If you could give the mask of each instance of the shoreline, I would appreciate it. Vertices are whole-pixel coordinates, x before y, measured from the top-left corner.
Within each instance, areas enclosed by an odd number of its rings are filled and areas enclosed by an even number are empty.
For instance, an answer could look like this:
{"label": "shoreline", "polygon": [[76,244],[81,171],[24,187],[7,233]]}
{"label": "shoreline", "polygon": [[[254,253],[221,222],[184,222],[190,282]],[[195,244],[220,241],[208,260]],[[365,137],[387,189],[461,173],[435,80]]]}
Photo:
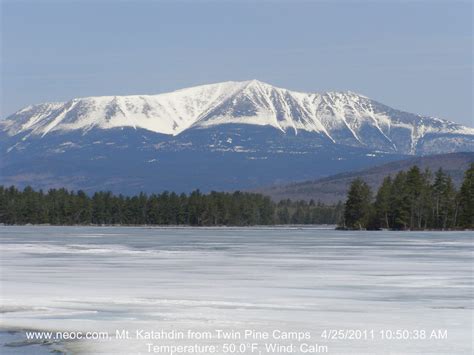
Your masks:
{"label": "shoreline", "polygon": [[325,224],[316,224],[312,225],[308,224],[304,225],[265,225],[243,226],[233,226],[235,225],[228,226],[224,225],[220,226],[204,226],[182,225],[122,225],[118,224],[102,225],[85,225],[79,224],[65,225],[43,224],[0,224],[0,227],[75,227],[120,228],[131,228],[154,229],[196,229],[203,230],[210,229],[214,230],[219,229],[225,230],[256,229],[262,230],[266,229],[270,230],[274,229],[287,230],[311,229],[320,230],[336,230],[337,225]]}
{"label": "shoreline", "polygon": [[382,231],[387,232],[469,232],[474,231],[474,229],[408,229],[404,230],[388,229],[373,230],[371,229],[349,229],[341,228],[336,225],[328,224],[306,224],[300,225],[296,224],[280,225],[263,225],[241,226],[230,225],[208,226],[178,225],[125,225],[118,224],[90,225],[76,224],[66,225],[44,224],[6,224],[0,223],[0,229],[3,227],[52,227],[56,228],[65,227],[75,227],[79,228],[83,227],[94,228],[126,228],[168,230],[191,230],[195,229],[202,230],[335,230],[345,232],[378,232]]}

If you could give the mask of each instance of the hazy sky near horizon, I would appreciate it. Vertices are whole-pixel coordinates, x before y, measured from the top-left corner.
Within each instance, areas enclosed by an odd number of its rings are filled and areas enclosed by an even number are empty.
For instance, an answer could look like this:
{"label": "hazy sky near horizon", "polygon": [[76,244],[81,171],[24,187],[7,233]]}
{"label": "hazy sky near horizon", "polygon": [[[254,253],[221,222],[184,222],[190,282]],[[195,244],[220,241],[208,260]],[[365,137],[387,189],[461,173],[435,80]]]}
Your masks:
{"label": "hazy sky near horizon", "polygon": [[376,1],[372,0],[334,1],[186,1],[37,0],[1,0],[2,23],[1,28],[1,118],[29,104],[51,101],[65,101],[74,97],[105,95],[153,94],[201,84],[223,81],[256,79],[293,90],[316,92],[332,90],[349,90],[361,93],[395,108],[411,112],[436,116],[473,126],[473,52],[472,1]]}

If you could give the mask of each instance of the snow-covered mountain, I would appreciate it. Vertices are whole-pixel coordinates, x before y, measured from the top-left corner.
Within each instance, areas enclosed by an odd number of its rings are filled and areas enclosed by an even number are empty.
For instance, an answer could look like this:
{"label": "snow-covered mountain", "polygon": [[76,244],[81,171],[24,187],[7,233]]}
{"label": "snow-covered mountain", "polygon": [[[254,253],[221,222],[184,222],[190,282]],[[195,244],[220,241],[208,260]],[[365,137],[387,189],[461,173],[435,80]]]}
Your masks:
{"label": "snow-covered mountain", "polygon": [[27,133],[34,136],[41,136],[74,131],[85,133],[91,130],[130,127],[175,136],[193,128],[206,128],[217,125],[238,124],[273,127],[284,133],[297,134],[302,131],[325,137],[332,143],[407,154],[426,154],[473,149],[474,129],[441,119],[417,115],[396,110],[353,92],[301,93],[275,87],[256,80],[240,82],[227,82],[200,86],[157,95],[111,96],[82,98],[60,103],[46,103],[27,107],[1,121],[2,128],[11,136]]}
{"label": "snow-covered mountain", "polygon": [[311,179],[370,166],[412,155],[422,155],[463,151],[474,151],[474,129],[441,119],[417,115],[393,109],[361,95],[350,92],[304,93],[291,91],[253,80],[242,82],[228,82],[200,86],[157,95],[114,96],[81,98],[59,103],[46,103],[27,107],[0,121],[0,184],[31,185],[44,188],[63,186],[88,190],[109,189],[118,192],[156,191],[163,190],[188,191],[195,188],[208,189],[239,189],[286,182]]}

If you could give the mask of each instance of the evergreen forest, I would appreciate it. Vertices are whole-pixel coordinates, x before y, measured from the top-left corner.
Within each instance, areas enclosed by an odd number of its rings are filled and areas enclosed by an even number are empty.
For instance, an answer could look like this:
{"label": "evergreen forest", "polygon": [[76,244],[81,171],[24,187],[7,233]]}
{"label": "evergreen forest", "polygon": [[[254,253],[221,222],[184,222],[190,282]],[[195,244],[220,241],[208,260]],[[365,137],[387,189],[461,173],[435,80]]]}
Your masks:
{"label": "evergreen forest", "polygon": [[356,179],[351,183],[344,206],[343,218],[340,222],[340,229],[369,229],[376,230],[380,229],[401,230],[427,230],[474,229],[474,163],[465,173],[462,184],[458,191],[454,186],[450,176],[441,169],[433,173],[428,170],[422,171],[416,166],[411,167],[408,171],[400,171],[394,177],[386,176],[374,197],[368,184],[361,179]]}

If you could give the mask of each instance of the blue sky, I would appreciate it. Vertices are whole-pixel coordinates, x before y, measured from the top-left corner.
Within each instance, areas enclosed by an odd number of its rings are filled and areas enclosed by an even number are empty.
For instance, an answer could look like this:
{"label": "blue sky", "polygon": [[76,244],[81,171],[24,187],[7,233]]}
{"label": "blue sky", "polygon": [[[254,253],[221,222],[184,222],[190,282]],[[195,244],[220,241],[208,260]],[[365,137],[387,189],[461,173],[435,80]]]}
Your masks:
{"label": "blue sky", "polygon": [[106,1],[46,1],[2,0],[2,19],[2,74],[1,113],[3,117],[26,105],[47,101],[61,101],[83,96],[159,93],[195,85],[230,80],[246,80],[255,78],[288,89],[316,92],[331,90],[349,90],[361,93],[396,108],[440,117],[473,126],[472,93],[473,65],[472,1],[239,1]]}

